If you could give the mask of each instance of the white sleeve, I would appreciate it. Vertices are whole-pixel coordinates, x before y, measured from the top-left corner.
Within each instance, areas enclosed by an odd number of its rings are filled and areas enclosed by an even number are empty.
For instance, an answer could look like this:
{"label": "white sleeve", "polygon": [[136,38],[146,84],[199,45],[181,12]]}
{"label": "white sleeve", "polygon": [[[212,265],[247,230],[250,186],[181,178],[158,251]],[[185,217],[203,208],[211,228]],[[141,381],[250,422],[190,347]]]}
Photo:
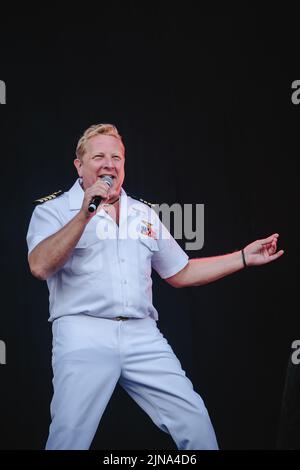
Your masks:
{"label": "white sleeve", "polygon": [[28,247],[28,252],[30,252],[34,249],[36,245],[63,227],[63,225],[59,218],[57,210],[50,204],[46,203],[43,205],[38,205],[34,210],[30,221],[26,239]]}
{"label": "white sleeve", "polygon": [[162,223],[156,213],[153,210],[151,215],[155,221],[154,225],[156,230],[158,250],[153,253],[152,260],[152,268],[159,274],[161,278],[165,279],[176,274],[184,268],[188,264],[189,258],[188,256],[175,240],[170,233]]}

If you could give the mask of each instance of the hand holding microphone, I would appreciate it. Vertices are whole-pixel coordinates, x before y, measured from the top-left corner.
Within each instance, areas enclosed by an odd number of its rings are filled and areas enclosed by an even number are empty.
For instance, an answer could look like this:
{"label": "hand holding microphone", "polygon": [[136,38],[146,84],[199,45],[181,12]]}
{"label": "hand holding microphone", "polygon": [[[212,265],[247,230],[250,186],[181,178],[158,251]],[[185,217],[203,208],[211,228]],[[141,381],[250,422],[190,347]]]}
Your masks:
{"label": "hand holding microphone", "polygon": [[103,175],[91,186],[85,190],[84,199],[81,210],[84,214],[85,218],[89,219],[96,213],[97,209],[100,204],[102,200],[107,200],[109,197],[109,191],[113,184],[113,177],[109,175]]}
{"label": "hand holding microphone", "polygon": [[[93,213],[97,209],[103,198],[101,196],[97,195],[98,196],[94,196],[88,207],[89,212]],[[101,179],[110,189],[113,183],[113,179],[112,177],[108,175],[105,175],[101,177]]]}

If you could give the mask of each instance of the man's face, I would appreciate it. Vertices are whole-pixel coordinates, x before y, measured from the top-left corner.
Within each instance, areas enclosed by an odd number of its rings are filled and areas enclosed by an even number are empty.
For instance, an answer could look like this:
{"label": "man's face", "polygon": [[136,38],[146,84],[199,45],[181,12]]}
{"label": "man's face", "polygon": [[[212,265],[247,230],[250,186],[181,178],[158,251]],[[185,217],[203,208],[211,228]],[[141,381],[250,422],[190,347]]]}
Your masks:
{"label": "man's face", "polygon": [[91,138],[87,141],[85,146],[86,150],[83,156],[82,161],[76,158],[74,161],[78,174],[83,180],[83,186],[84,190],[91,186],[96,182],[98,178],[104,175],[109,175],[113,177],[113,189],[118,192],[119,192],[124,180],[125,173],[124,168],[125,159],[124,152],[124,148],[120,140],[112,136],[106,135],[98,135]]}

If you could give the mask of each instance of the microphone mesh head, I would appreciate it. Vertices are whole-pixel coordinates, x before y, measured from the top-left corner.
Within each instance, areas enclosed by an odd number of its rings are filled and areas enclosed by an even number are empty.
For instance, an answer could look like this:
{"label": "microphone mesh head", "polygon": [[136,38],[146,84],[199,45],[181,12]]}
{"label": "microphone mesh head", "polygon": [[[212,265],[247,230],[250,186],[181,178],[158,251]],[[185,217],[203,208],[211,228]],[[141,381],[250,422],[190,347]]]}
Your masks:
{"label": "microphone mesh head", "polygon": [[110,187],[112,186],[113,182],[113,178],[109,175],[105,175],[100,178]]}

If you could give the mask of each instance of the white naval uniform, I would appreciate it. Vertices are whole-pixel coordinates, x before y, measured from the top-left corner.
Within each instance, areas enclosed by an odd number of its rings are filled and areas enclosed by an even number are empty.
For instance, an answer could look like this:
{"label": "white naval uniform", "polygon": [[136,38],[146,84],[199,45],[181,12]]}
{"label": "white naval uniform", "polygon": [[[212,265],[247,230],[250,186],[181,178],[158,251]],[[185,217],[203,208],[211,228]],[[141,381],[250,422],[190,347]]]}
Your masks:
{"label": "white naval uniform", "polygon": [[[54,395],[51,404],[51,424],[46,449],[88,449],[92,441],[102,415],[117,383],[118,382],[147,413],[158,427],[171,435],[178,449],[217,449],[215,434],[202,399],[196,392],[167,341],[157,327],[158,314],[152,303],[152,287],[151,272],[152,266],[162,278],[168,278],[183,269],[188,262],[188,257],[161,223],[155,212],[146,205],[127,196],[122,188],[121,193],[119,227],[106,212],[102,209],[89,221],[72,255],[62,268],[47,280],[53,336],[52,358]],[[79,212],[85,195],[77,180],[71,189],[59,197],[36,207],[31,218],[27,238],[29,252],[40,242],[59,230]],[[119,316],[130,317],[125,321],[115,321]]]}

